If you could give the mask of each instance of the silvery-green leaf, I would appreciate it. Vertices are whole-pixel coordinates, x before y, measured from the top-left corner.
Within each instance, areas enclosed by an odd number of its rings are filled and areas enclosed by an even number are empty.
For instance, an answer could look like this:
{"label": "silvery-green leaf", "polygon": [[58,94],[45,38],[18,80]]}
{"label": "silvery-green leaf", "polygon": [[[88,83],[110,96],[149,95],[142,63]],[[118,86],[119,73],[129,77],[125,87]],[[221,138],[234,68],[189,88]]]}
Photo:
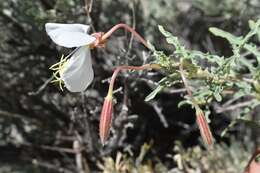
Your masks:
{"label": "silvery-green leaf", "polygon": [[64,82],[65,86],[69,91],[74,92],[81,92],[85,90],[91,83],[92,82],[94,77],[94,73],[92,67],[90,49],[86,46],[79,48],[72,56],[68,61],[64,68],[65,68],[60,75],[61,75],[61,77]]}
{"label": "silvery-green leaf", "polygon": [[222,97],[219,92],[214,92],[213,94],[215,98],[218,102],[221,102],[222,101]]}
{"label": "silvery-green leaf", "polygon": [[148,96],[146,96],[145,100],[146,102],[152,100],[162,89],[163,91],[164,86],[160,85],[156,88],[156,89],[151,92]]}
{"label": "silvery-green leaf", "polygon": [[255,55],[258,62],[259,64],[260,62],[260,53],[257,47],[255,46],[257,45],[249,44],[245,44],[244,48],[245,46],[245,50],[246,49],[251,53]]}
{"label": "silvery-green leaf", "polygon": [[65,24],[51,23],[47,23],[45,26],[46,31],[47,33],[54,42],[59,45],[65,47],[70,48],[74,47],[78,47],[91,44],[92,43],[96,40],[96,38],[87,34],[89,27],[88,25],[78,24]]}
{"label": "silvery-green leaf", "polygon": [[[254,20],[249,20],[249,26],[251,30],[254,30],[256,28],[257,24],[257,22],[252,21]],[[258,32],[257,30],[258,37],[259,42],[260,40],[260,28],[257,28]],[[259,19],[258,23],[260,21]]]}
{"label": "silvery-green leaf", "polygon": [[218,28],[212,27],[208,29],[210,30],[209,31],[215,35],[216,36],[218,36],[226,39],[232,44],[240,45],[242,42],[242,37],[237,37],[230,33],[220,29]]}

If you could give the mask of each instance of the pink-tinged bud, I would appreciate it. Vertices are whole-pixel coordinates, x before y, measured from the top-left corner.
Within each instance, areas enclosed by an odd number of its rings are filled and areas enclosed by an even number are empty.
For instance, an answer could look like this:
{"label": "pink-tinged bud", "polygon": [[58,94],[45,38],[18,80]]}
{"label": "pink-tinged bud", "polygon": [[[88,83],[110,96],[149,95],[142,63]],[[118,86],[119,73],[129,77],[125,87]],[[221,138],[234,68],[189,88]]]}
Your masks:
{"label": "pink-tinged bud", "polygon": [[213,137],[207,121],[202,110],[198,107],[196,107],[196,120],[199,127],[200,131],[203,141],[208,149],[210,149],[213,145]]}
{"label": "pink-tinged bud", "polygon": [[100,120],[99,129],[99,133],[101,141],[102,144],[105,145],[105,143],[109,135],[112,119],[113,109],[113,100],[111,95],[108,95],[105,99],[103,105]]}
{"label": "pink-tinged bud", "polygon": [[258,148],[252,156],[246,168],[244,173],[259,173],[260,167],[260,148]]}

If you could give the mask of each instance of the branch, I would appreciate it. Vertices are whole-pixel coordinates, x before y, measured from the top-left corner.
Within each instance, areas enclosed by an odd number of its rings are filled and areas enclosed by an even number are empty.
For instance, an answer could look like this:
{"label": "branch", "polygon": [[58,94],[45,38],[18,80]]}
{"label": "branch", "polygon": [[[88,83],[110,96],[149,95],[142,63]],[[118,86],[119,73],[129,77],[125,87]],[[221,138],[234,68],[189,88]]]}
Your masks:
{"label": "branch", "polygon": [[236,109],[248,106],[252,104],[252,100],[248,101],[247,101],[236,104],[230,106],[224,107],[217,107],[216,110],[217,113],[222,113],[227,111],[231,111]]}

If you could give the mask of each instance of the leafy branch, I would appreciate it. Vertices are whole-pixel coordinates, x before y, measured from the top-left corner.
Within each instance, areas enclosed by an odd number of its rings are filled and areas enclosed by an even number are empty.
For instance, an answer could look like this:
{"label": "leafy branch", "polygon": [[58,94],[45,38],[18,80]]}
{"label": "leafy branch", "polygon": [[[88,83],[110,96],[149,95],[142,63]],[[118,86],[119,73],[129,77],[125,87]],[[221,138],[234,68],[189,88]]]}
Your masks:
{"label": "leafy branch", "polygon": [[[241,121],[245,116],[250,114],[260,103],[260,85],[259,81],[260,73],[260,54],[259,49],[253,38],[258,35],[258,40],[260,33],[260,19],[257,22],[249,21],[250,31],[244,36],[236,36],[230,33],[215,27],[209,28],[209,31],[216,36],[224,38],[230,43],[233,54],[229,57],[214,55],[208,52],[204,53],[200,51],[187,49],[178,39],[178,38],[167,31],[161,26],[159,26],[159,30],[165,37],[167,42],[175,47],[171,55],[166,55],[164,52],[156,50],[151,44],[150,47],[153,52],[156,63],[162,67],[162,72],[165,76],[159,81],[159,85],[147,96],[145,100],[148,101],[156,97],[156,95],[164,89],[174,86],[178,88],[183,83],[188,93],[184,100],[179,103],[180,106],[184,104],[190,104],[196,108],[196,105],[205,107],[206,111],[209,111],[209,107],[215,102],[222,102],[223,99],[228,100],[236,99],[251,98],[246,102],[250,102],[254,104],[248,104],[241,107],[239,118],[236,122],[245,122],[245,121]],[[253,124],[260,127],[258,122],[248,123],[249,119],[246,117],[246,124]],[[189,84],[188,88],[186,83],[183,79],[183,73],[185,73],[185,80],[187,80]],[[250,60],[248,57],[250,54]],[[228,112],[229,108],[226,109]]]}

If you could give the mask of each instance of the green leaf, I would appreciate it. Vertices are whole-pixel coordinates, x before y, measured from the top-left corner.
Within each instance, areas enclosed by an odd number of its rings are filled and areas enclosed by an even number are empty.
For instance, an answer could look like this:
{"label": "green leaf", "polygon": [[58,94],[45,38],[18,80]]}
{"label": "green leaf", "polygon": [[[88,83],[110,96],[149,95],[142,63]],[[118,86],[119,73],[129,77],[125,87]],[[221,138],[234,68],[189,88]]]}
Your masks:
{"label": "green leaf", "polygon": [[218,36],[226,39],[231,43],[229,44],[238,45],[242,44],[242,37],[237,37],[230,33],[220,29],[214,27],[210,27],[212,28],[209,28],[209,31],[216,36]]}
{"label": "green leaf", "polygon": [[258,32],[260,28],[260,18],[252,27],[249,33],[244,37],[242,45],[243,43],[244,45],[247,41],[248,43],[248,40],[258,33]]}
{"label": "green leaf", "polygon": [[[255,27],[256,29],[257,23],[252,20],[249,20],[249,26],[251,30],[254,30]],[[257,28],[258,41],[259,40],[260,42],[260,28]]]}
{"label": "green leaf", "polygon": [[183,57],[185,58],[189,58],[189,55],[188,50],[186,50],[184,46],[181,44],[180,43],[177,37],[174,36],[169,32],[164,29],[163,26],[159,25],[158,24],[159,31],[166,37],[166,41],[170,44],[174,45],[175,49],[176,49],[174,53],[177,54],[178,54]]}
{"label": "green leaf", "polygon": [[217,101],[220,102],[222,101],[222,97],[219,92],[214,92],[214,96]]}
{"label": "green leaf", "polygon": [[145,99],[146,102],[151,100],[155,98],[156,95],[161,91],[163,91],[161,90],[165,87],[161,85],[159,85],[156,89],[151,92]]}
{"label": "green leaf", "polygon": [[221,132],[221,137],[224,137],[229,130],[237,124],[237,119],[233,120],[232,120],[230,124]]}
{"label": "green leaf", "polygon": [[249,60],[244,57],[240,57],[239,61],[241,61],[239,62],[250,70],[250,74],[251,72],[252,74],[255,73],[255,69],[256,70],[252,63],[248,61]]}
{"label": "green leaf", "polygon": [[147,41],[148,46],[151,51],[154,52],[156,51],[155,46],[149,41]]}
{"label": "green leaf", "polygon": [[172,34],[164,29],[163,26],[159,25],[158,24],[159,31],[166,37],[171,37],[172,35]]}
{"label": "green leaf", "polygon": [[208,53],[204,53],[196,50],[192,50],[191,53],[192,59],[205,59],[209,62],[211,63],[215,63],[220,66],[222,65],[224,61],[224,57],[223,56],[221,57],[217,55],[212,55]]}
{"label": "green leaf", "polygon": [[208,123],[211,123],[211,121],[209,117],[211,113],[211,111],[210,111],[208,106],[205,107],[207,108],[203,110],[204,112],[205,117]]}
{"label": "green leaf", "polygon": [[221,102],[222,100],[221,92],[223,91],[223,87],[221,86],[216,86],[215,90],[213,94],[215,98],[218,102]]}
{"label": "green leaf", "polygon": [[259,65],[260,63],[260,53],[256,46],[257,45],[245,44],[244,48],[246,49],[251,53],[256,56],[258,63]]}
{"label": "green leaf", "polygon": [[178,103],[178,108],[180,108],[185,105],[193,105],[191,101],[187,100],[183,100]]}

